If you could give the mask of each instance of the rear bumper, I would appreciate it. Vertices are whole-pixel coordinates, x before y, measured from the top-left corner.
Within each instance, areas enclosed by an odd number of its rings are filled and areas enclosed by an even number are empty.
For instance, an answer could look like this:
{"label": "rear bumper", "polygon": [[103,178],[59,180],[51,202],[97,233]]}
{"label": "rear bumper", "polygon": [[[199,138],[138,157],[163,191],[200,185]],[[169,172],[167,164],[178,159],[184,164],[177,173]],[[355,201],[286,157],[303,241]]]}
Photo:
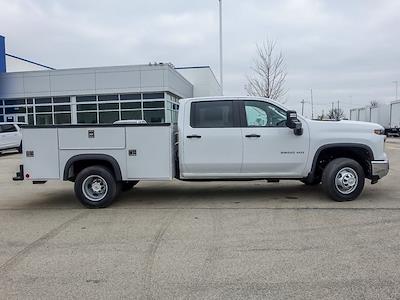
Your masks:
{"label": "rear bumper", "polygon": [[378,179],[380,179],[387,175],[389,171],[389,161],[387,160],[383,161],[373,161],[371,162],[372,172],[372,177]]}

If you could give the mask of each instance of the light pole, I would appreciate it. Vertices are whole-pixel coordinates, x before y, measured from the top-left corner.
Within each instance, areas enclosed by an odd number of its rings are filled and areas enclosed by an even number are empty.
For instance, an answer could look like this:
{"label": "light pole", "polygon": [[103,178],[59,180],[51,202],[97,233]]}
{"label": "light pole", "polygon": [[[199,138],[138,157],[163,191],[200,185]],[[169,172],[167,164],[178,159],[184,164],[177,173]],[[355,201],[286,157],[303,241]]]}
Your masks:
{"label": "light pole", "polygon": [[310,89],[311,103],[311,119],[315,118],[314,117],[314,106],[313,95],[313,91],[314,90]]}
{"label": "light pole", "polygon": [[302,116],[304,116],[304,108],[305,100],[304,99],[300,102],[302,105]]}
{"label": "light pole", "polygon": [[393,81],[393,82],[395,85],[395,100],[398,100],[398,85],[399,81]]}
{"label": "light pole", "polygon": [[220,80],[221,90],[222,96],[224,92],[223,89],[224,85],[223,78],[223,40],[222,21],[222,0],[218,0],[219,2],[219,46],[220,54],[219,52],[220,58]]}

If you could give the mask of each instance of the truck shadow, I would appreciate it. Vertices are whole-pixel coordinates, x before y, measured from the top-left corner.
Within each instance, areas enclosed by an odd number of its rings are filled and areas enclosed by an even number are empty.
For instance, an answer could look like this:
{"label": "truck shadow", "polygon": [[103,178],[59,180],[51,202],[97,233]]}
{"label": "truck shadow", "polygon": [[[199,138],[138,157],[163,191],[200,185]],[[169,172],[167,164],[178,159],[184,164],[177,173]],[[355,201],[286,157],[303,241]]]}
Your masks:
{"label": "truck shadow", "polygon": [[128,206],[140,204],[143,206],[171,206],[171,207],[188,204],[212,206],[217,204],[240,203],[261,203],[277,201],[292,202],[315,200],[322,202],[331,202],[324,194],[319,186],[315,187],[306,186],[300,183],[281,184],[255,183],[251,182],[243,183],[226,182],[224,183],[182,183],[154,185],[145,184],[140,184],[130,191],[121,193],[116,206]]}

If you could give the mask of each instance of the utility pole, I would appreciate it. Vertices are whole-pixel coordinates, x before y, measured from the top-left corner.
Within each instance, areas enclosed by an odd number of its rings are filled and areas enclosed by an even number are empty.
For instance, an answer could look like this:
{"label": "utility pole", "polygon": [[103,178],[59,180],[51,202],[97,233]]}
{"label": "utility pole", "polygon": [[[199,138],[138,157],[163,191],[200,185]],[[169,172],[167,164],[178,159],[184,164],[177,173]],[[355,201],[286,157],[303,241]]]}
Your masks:
{"label": "utility pole", "polygon": [[313,96],[313,91],[314,90],[310,89],[311,97],[311,119],[315,118],[314,117],[314,111]]}
{"label": "utility pole", "polygon": [[304,108],[305,100],[304,99],[300,102],[302,105],[302,114],[304,117]]}
{"label": "utility pole", "polygon": [[398,100],[398,87],[399,81],[393,81],[393,82],[395,85],[395,100]]}
{"label": "utility pole", "polygon": [[223,36],[222,23],[222,0],[218,0],[219,2],[219,35],[220,59],[220,82],[222,96],[224,94],[224,90],[223,73]]}

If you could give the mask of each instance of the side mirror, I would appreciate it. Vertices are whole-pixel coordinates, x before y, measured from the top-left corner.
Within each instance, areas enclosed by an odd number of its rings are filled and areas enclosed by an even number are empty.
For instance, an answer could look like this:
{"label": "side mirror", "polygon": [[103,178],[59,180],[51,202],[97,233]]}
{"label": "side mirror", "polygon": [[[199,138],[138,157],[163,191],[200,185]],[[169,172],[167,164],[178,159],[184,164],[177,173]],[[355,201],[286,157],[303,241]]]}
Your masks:
{"label": "side mirror", "polygon": [[303,133],[302,123],[298,120],[296,111],[290,111],[290,110],[286,112],[286,126],[289,128],[293,129],[295,135],[302,135]]}

